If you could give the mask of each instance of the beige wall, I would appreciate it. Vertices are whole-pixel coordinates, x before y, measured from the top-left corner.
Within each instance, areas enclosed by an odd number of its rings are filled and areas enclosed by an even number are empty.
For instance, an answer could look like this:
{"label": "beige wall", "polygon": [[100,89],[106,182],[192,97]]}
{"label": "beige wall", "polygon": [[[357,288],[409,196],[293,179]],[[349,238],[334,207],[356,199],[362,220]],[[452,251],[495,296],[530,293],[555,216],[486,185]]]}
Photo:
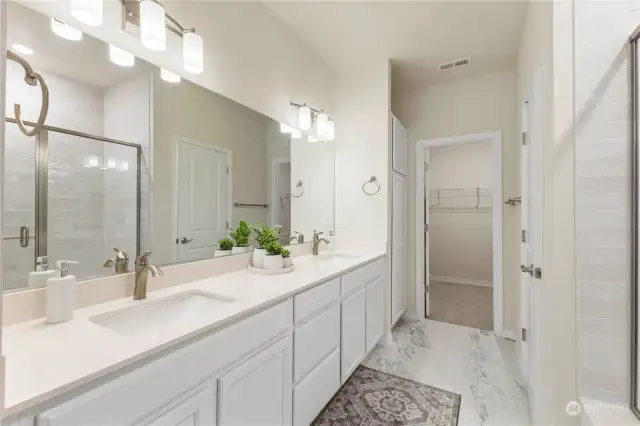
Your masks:
{"label": "beige wall", "polygon": [[[435,207],[430,209],[429,231],[430,281],[491,286],[493,261],[492,244],[492,196],[493,177],[492,168],[493,161],[491,141],[429,148],[429,184],[431,199],[429,203]],[[478,210],[473,210],[478,204],[478,199],[474,197],[476,187],[482,187]],[[455,188],[462,188],[464,191],[451,191]],[[440,188],[440,201],[436,198]]]}
{"label": "beige wall", "polygon": [[[416,142],[427,139],[498,130],[502,131],[503,157],[503,194],[505,198],[519,195],[519,165],[517,153],[520,148],[517,132],[518,115],[516,73],[512,69],[500,72],[410,91],[397,91],[392,94],[392,110],[408,130],[410,158],[415,158]],[[517,329],[519,266],[519,211],[506,205],[503,209],[504,232],[503,242],[504,331],[514,333]],[[417,316],[415,309],[415,245],[415,161],[409,161],[407,220],[408,237],[407,288],[408,315]]]}
{"label": "beige wall", "polygon": [[[156,77],[153,84],[153,157],[152,200],[153,246],[155,262],[160,264],[171,262],[176,236],[170,231],[174,229],[173,216],[174,209],[173,178],[176,165],[175,147],[175,137],[179,136],[200,144],[212,146],[231,152],[232,201],[263,204],[269,202],[267,172],[267,131],[270,119],[248,108],[194,84],[184,81],[179,84],[169,84]],[[268,221],[268,209],[233,208],[230,223],[234,225],[241,220],[251,223]]]}

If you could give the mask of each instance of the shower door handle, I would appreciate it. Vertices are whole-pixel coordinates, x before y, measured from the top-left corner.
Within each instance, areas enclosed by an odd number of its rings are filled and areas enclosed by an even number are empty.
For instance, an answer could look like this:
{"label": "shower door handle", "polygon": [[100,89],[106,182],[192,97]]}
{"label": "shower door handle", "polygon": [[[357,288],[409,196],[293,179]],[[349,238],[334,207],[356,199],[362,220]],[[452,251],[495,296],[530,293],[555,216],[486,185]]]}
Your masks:
{"label": "shower door handle", "polygon": [[28,247],[29,245],[29,228],[26,226],[22,226],[20,229],[20,246],[24,248]]}

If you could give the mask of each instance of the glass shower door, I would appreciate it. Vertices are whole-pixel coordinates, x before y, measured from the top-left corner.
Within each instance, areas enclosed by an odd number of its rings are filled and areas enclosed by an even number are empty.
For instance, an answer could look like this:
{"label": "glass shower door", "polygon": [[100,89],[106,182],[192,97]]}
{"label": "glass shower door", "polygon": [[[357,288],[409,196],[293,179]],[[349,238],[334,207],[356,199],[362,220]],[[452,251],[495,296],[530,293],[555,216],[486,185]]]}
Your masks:
{"label": "glass shower door", "polygon": [[4,194],[3,265],[3,290],[11,290],[27,287],[29,273],[35,268],[37,224],[36,215],[37,137],[29,137],[22,134],[15,123],[6,122]]}

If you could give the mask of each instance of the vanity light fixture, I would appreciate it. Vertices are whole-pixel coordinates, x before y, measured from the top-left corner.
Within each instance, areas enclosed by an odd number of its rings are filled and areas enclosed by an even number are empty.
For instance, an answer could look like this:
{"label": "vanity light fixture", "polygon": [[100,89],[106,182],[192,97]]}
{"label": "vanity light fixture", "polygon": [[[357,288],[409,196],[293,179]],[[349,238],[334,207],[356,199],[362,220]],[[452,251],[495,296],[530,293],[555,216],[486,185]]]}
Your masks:
{"label": "vanity light fixture", "polygon": [[302,130],[308,130],[312,128],[314,119],[316,120],[317,126],[317,134],[320,139],[327,140],[333,140],[335,131],[334,124],[327,113],[323,110],[318,110],[308,106],[306,103],[300,104],[294,102],[290,102],[290,106],[293,106],[299,109],[298,114],[298,127]]}
{"label": "vanity light fixture", "polygon": [[335,138],[335,129],[334,122],[330,119],[327,123],[326,130],[324,134],[324,140],[327,141],[333,141]]}
{"label": "vanity light fixture", "polygon": [[98,27],[102,25],[103,19],[103,0],[70,0],[70,10],[73,17],[90,26]]}
{"label": "vanity light fixture", "polygon": [[181,81],[181,77],[178,75],[170,71],[163,68],[161,68],[160,71],[160,75],[161,79],[167,82],[172,83],[178,83]]}
{"label": "vanity light fixture", "polygon": [[150,50],[159,51],[164,51],[166,47],[165,9],[162,5],[154,0],[141,0],[139,5],[140,7],[140,25],[141,43]]}
{"label": "vanity light fixture", "polygon": [[82,31],[79,30],[52,16],[50,25],[52,32],[61,37],[68,40],[73,41],[78,41],[82,39],[83,35]]}
{"label": "vanity light fixture", "polygon": [[187,29],[183,31],[183,61],[185,70],[191,73],[198,74],[203,73],[203,63],[204,49],[202,37],[195,32],[195,29]]}
{"label": "vanity light fixture", "polygon": [[131,67],[135,64],[135,59],[134,55],[126,51],[115,46],[110,44],[109,47],[109,57],[112,62],[120,66],[125,67]]}
{"label": "vanity light fixture", "polygon": [[116,167],[116,160],[113,158],[108,158],[107,163],[107,169],[115,169]]}
{"label": "vanity light fixture", "polygon": [[299,107],[299,115],[298,119],[299,121],[298,125],[301,130],[307,130],[311,129],[312,121],[311,108],[304,104]]}
{"label": "vanity light fixture", "polygon": [[129,167],[128,167],[129,165],[127,160],[122,160],[120,166],[117,170],[120,171],[127,171]]}
{"label": "vanity light fixture", "polygon": [[324,137],[326,133],[329,120],[329,117],[327,113],[323,111],[321,111],[317,116],[317,132],[319,136]]}
{"label": "vanity light fixture", "polygon": [[13,44],[11,47],[14,51],[23,55],[33,55],[34,51],[30,48],[24,45],[20,44]]}
{"label": "vanity light fixture", "polygon": [[88,168],[92,168],[99,167],[99,159],[97,155],[89,155],[85,160],[85,162],[84,167]]}

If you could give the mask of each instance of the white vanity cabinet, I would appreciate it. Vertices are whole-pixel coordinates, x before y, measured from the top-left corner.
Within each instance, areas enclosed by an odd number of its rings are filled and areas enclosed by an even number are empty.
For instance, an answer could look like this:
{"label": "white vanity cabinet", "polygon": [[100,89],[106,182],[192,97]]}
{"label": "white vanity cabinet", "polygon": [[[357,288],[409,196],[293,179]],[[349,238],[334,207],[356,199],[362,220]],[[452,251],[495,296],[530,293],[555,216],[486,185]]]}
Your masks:
{"label": "white vanity cabinet", "polygon": [[366,288],[362,288],[354,294],[343,300],[342,305],[342,326],[341,347],[342,353],[341,366],[342,382],[346,381],[357,366],[366,355]]}
{"label": "white vanity cabinet", "polygon": [[213,380],[209,380],[203,385],[198,387],[157,412],[146,418],[142,421],[135,424],[135,426],[216,426],[216,384]]}
{"label": "white vanity cabinet", "polygon": [[384,321],[385,295],[384,278],[381,276],[368,285],[366,289],[366,352],[369,353],[384,335]]}
{"label": "white vanity cabinet", "polygon": [[258,425],[273,426],[291,426],[292,406],[292,337],[286,336],[254,356],[242,362],[219,378],[218,397],[218,426]]}

